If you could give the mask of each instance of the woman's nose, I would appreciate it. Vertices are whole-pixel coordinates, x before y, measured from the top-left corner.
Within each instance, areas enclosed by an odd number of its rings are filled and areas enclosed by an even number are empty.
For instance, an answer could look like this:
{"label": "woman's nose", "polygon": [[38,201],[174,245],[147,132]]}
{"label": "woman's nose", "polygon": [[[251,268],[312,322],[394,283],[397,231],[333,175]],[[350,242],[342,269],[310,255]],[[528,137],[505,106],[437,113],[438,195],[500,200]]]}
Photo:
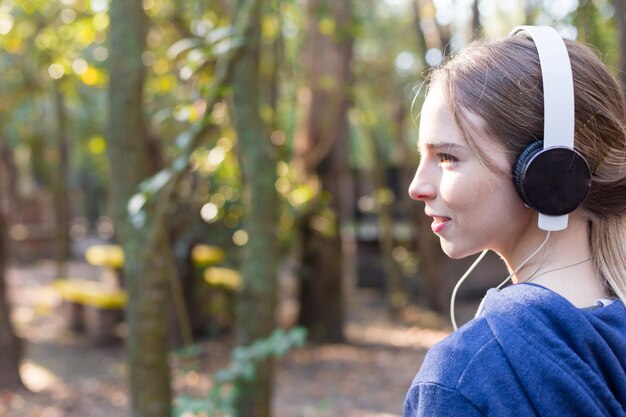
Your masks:
{"label": "woman's nose", "polygon": [[415,200],[431,200],[435,198],[436,194],[436,189],[432,181],[429,180],[425,167],[421,162],[417,170],[415,175],[409,187],[408,191],[411,198]]}

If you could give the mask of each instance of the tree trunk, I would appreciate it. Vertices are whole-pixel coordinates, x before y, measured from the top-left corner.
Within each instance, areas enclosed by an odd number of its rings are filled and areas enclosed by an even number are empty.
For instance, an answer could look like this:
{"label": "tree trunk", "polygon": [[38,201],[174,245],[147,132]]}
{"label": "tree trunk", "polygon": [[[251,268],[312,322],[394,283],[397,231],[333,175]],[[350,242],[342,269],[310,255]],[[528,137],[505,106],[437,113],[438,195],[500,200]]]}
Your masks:
{"label": "tree trunk", "polygon": [[428,51],[428,47],[425,36],[424,32],[421,26],[421,11],[420,7],[419,0],[412,0],[413,8],[413,14],[414,18],[413,21],[414,23],[418,50],[420,54],[421,59],[421,63],[425,68],[427,65],[426,58],[426,54]]}
{"label": "tree trunk", "polygon": [[478,38],[482,36],[482,27],[480,17],[480,0],[474,0],[472,7],[472,34],[474,38]]}
{"label": "tree trunk", "polygon": [[[351,32],[352,6],[350,0],[308,0],[309,28],[307,50],[309,77],[309,89],[299,96],[306,98],[298,104],[304,106],[305,119],[297,138],[296,150],[297,156],[302,162],[304,174],[309,180],[316,179],[322,187],[319,197],[320,205],[327,205],[324,210],[315,212],[301,220],[302,254],[300,323],[309,329],[311,340],[322,342],[338,342],[343,340],[343,272],[342,243],[340,231],[341,223],[352,217],[353,198],[352,175],[348,166],[347,147],[349,132],[347,114],[350,104],[351,68],[353,37]],[[320,32],[320,18],[334,23],[334,31]]]}
{"label": "tree trunk", "polygon": [[168,291],[168,277],[174,273],[172,251],[168,237],[162,224],[155,224],[142,230],[137,230],[134,235],[124,239],[124,251],[127,259],[124,269],[129,297],[127,316],[130,332],[127,342],[129,366],[130,388],[132,399],[132,417],[171,417],[171,394],[169,369],[167,359],[168,352],[167,333]]}
{"label": "tree trunk", "polygon": [[[5,224],[12,224],[11,214],[15,214],[19,211],[20,203],[20,197],[18,191],[18,178],[17,169],[11,150],[4,137],[0,136],[0,191],[1,189],[0,198],[3,202],[1,206],[6,212]],[[4,120],[0,119],[0,125]]]}
{"label": "tree trunk", "polygon": [[[527,25],[532,25],[536,16],[536,6],[534,1],[530,0],[525,0],[525,5],[524,3],[525,9],[524,24]],[[580,6],[580,1],[579,3],[579,8]]]}
{"label": "tree trunk", "polygon": [[[444,58],[450,54],[451,50],[451,45],[450,43],[452,36],[450,24],[441,25],[437,19],[433,19],[436,27],[440,42],[440,49]],[[434,1],[431,1],[433,7],[436,11],[436,6]]]}
{"label": "tree trunk", "polygon": [[614,0],[612,1],[615,11],[615,17],[617,25],[617,30],[619,34],[619,76],[623,86],[626,88],[626,4],[625,0]]}
{"label": "tree trunk", "polygon": [[55,149],[57,157],[55,175],[53,181],[53,198],[55,210],[55,238],[57,270],[56,273],[58,277],[62,277],[66,274],[67,266],[70,256],[69,215],[69,202],[68,179],[69,168],[68,145],[68,125],[67,114],[64,97],[60,80],[54,82],[54,104],[57,126]]}
{"label": "tree trunk", "polygon": [[374,182],[376,189],[375,193],[377,202],[378,211],[377,215],[378,237],[380,252],[386,274],[385,285],[385,290],[387,309],[390,318],[395,319],[399,317],[402,310],[406,305],[402,282],[401,273],[396,262],[393,257],[393,250],[395,245],[394,226],[394,220],[389,201],[381,193],[393,192],[386,188],[385,158],[376,137],[371,138],[372,145],[375,151]]}
{"label": "tree trunk", "polygon": [[9,305],[5,278],[6,266],[8,262],[7,209],[13,208],[15,201],[11,200],[14,185],[11,181],[14,173],[11,169],[9,151],[4,139],[0,137],[2,141],[0,145],[3,163],[0,164],[0,390],[19,388],[23,386],[19,371],[22,354],[21,344],[11,323],[11,309]]}
{"label": "tree trunk", "polygon": [[[239,155],[244,183],[243,201],[246,214],[244,228],[250,238],[243,250],[241,269],[243,286],[239,294],[237,306],[237,340],[239,345],[247,345],[257,339],[269,336],[275,326],[276,286],[279,251],[277,243],[278,199],[275,187],[276,177],[276,154],[269,137],[268,128],[260,117],[261,81],[259,71],[260,36],[262,0],[253,0],[248,29],[238,64],[234,69],[232,85],[233,89],[234,118],[239,144]],[[237,401],[237,415],[241,417],[270,417],[273,382],[273,364],[271,359],[259,364],[254,379],[243,383]],[[237,13],[241,13],[251,0],[237,0]]]}
{"label": "tree trunk", "polygon": [[[361,129],[367,142],[374,152],[374,160],[371,172],[371,180],[373,184],[377,210],[377,223],[379,251],[385,276],[385,295],[388,315],[392,319],[398,318],[405,305],[406,298],[402,286],[402,276],[397,263],[393,257],[393,250],[395,246],[394,225],[394,219],[390,204],[391,202],[385,194],[394,192],[387,188],[386,169],[388,159],[384,152],[374,129],[368,126],[362,125]],[[402,197],[398,196],[400,201],[396,200],[396,204],[402,205]],[[393,136],[399,138],[397,146],[401,146],[401,136]],[[397,132],[402,131],[398,125]]]}
{"label": "tree trunk", "polygon": [[[272,64],[269,76],[265,82],[267,85],[268,105],[272,112],[272,117],[269,125],[271,134],[279,128],[278,102],[280,97],[281,68],[284,58],[285,43],[282,30],[280,30],[271,46],[271,60]],[[284,19],[281,15],[281,0],[276,0],[271,3],[270,13],[277,15],[279,19]]]}
{"label": "tree trunk", "polygon": [[[6,291],[5,274],[8,256],[7,245],[7,223],[5,213],[6,199],[7,192],[0,192],[0,197],[5,201],[0,201],[0,391],[4,389],[13,389],[23,387],[19,371],[21,356],[21,347],[20,341],[16,335],[12,325],[10,310]],[[6,179],[1,166],[0,169],[0,191],[6,191]]]}
{"label": "tree trunk", "polygon": [[[572,24],[578,29],[577,39],[592,45],[600,51],[605,51],[612,50],[615,46],[611,35],[606,29],[607,20],[599,9],[596,2],[592,0],[579,0]],[[621,40],[618,44],[618,48],[624,48],[624,33],[620,28],[621,22],[625,18],[624,13],[624,1],[613,0],[612,3],[615,10],[613,18],[618,32]],[[619,78],[624,77],[623,72]],[[536,9],[535,14],[540,13]]]}
{"label": "tree trunk", "polygon": [[129,199],[138,192],[138,184],[149,175],[144,131],[142,99],[144,79],[144,73],[141,55],[144,49],[146,21],[141,0],[112,0],[110,6],[110,52],[109,118],[107,126],[108,149],[112,175],[112,192],[113,210],[118,236],[123,245],[125,254],[124,274],[129,295],[127,317],[130,333],[127,341],[132,417],[171,417],[171,392],[167,353],[166,323],[168,276],[174,270],[171,248],[164,224],[161,219],[151,222],[149,218],[145,225],[131,223],[127,208]]}

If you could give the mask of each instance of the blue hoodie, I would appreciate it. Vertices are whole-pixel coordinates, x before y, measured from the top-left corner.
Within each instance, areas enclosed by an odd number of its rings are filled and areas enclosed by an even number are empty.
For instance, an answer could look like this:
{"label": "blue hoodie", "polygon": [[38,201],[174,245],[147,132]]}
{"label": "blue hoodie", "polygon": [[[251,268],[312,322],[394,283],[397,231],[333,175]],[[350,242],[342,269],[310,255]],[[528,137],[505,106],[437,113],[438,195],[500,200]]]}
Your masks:
{"label": "blue hoodie", "polygon": [[535,284],[516,284],[501,291],[490,290],[485,297],[482,314],[445,339],[430,350],[406,397],[404,417],[431,416],[514,416],[578,416],[583,417],[626,416],[626,309],[621,301],[612,302],[606,306],[589,309],[579,309],[554,292]]}

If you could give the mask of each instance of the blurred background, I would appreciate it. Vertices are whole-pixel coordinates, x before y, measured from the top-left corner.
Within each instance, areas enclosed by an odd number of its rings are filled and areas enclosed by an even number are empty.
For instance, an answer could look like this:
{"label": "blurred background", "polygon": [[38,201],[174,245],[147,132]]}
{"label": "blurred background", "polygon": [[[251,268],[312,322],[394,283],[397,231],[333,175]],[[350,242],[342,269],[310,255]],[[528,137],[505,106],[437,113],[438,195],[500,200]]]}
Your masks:
{"label": "blurred background", "polygon": [[[623,83],[626,76],[626,1],[622,0],[248,0],[0,0],[0,416],[256,416],[401,416],[404,395],[427,349],[449,333],[448,298],[454,283],[472,260],[450,261],[443,254],[419,203],[411,200],[406,191],[418,164],[416,144],[424,75],[474,38],[504,36],[518,24],[552,25],[565,37],[590,43]],[[457,314],[468,321],[485,290],[507,275],[498,257],[490,256],[461,291]]]}

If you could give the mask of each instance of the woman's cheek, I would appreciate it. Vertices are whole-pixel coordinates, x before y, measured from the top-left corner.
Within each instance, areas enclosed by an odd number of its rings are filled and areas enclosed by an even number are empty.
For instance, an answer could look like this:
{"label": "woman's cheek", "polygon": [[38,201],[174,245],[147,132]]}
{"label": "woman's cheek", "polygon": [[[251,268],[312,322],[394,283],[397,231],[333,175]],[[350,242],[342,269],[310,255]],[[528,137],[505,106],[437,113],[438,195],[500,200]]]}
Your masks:
{"label": "woman's cheek", "polygon": [[467,187],[463,185],[464,182],[461,176],[449,173],[443,175],[442,178],[440,190],[442,198],[452,206],[462,205],[466,199]]}

